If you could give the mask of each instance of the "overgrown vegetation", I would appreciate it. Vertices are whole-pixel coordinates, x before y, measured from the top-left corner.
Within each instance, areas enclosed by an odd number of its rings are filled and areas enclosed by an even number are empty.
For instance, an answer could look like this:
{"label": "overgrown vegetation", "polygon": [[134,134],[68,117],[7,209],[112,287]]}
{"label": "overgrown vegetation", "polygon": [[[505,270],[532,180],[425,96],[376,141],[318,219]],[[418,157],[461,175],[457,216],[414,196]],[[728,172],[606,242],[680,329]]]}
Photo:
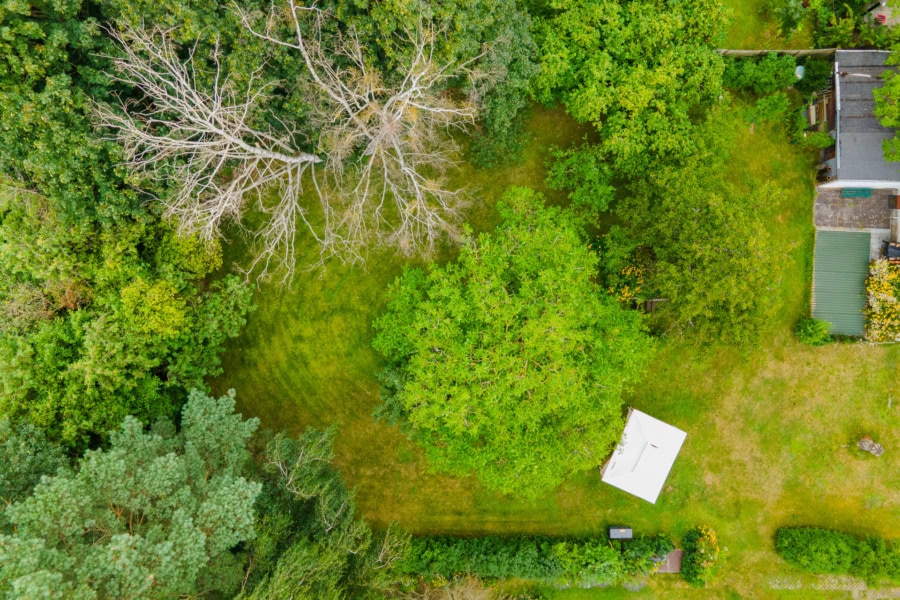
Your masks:
{"label": "overgrown vegetation", "polygon": [[803,343],[810,346],[822,346],[831,342],[832,338],[829,332],[831,324],[829,322],[813,318],[804,318],[798,322],[796,329],[796,333],[799,340]]}

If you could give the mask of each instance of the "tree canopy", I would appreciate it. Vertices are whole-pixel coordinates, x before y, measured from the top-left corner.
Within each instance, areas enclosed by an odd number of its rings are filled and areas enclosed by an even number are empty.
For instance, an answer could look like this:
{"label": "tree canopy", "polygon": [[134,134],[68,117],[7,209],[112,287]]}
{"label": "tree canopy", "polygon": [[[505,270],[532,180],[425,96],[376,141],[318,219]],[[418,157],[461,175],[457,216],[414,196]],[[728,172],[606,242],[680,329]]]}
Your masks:
{"label": "tree canopy", "polygon": [[771,218],[771,207],[779,204],[785,192],[772,183],[746,192],[729,181],[726,162],[728,158],[727,135],[720,132],[720,121],[713,119],[697,129],[698,153],[679,166],[662,166],[632,185],[616,209],[621,221],[604,240],[608,281],[614,288],[631,283],[629,277],[620,277],[628,268],[641,271],[643,291],[641,297],[660,297],[669,299],[653,313],[653,320],[660,329],[671,334],[689,334],[699,341],[739,344],[755,343],[769,326],[779,307],[776,295],[787,258],[784,250],[771,235],[766,224],[766,217]]}
{"label": "tree canopy", "polygon": [[241,542],[254,538],[254,503],[262,487],[242,476],[249,456],[246,446],[258,423],[257,419],[244,420],[234,412],[234,393],[217,399],[193,391],[182,412],[180,432],[167,420],[158,421],[149,432],[137,419],[127,417],[119,430],[110,435],[110,449],[87,452],[73,472],[59,472],[56,476],[43,479],[31,496],[6,509],[6,516],[16,529],[15,535],[0,535],[0,591],[8,598],[170,598],[237,586],[241,565],[231,551]]}
{"label": "tree canopy", "polygon": [[318,430],[310,428],[296,440],[280,433],[269,440],[259,462],[263,492],[260,498],[257,525],[258,537],[250,546],[250,568],[239,598],[250,600],[278,600],[289,596],[322,600],[375,597],[396,582],[393,571],[397,562],[406,555],[410,537],[392,527],[376,533],[357,515],[353,496],[332,466],[334,429]]}
{"label": "tree canopy", "polygon": [[543,102],[562,101],[569,113],[580,122],[593,124],[600,133],[603,151],[618,171],[629,176],[636,176],[662,157],[669,162],[691,154],[695,148],[692,136],[692,117],[717,101],[722,93],[721,80],[724,64],[715,44],[723,36],[726,14],[718,0],[690,0],[686,2],[670,2],[663,0],[641,0],[624,3],[611,0],[550,0],[536,14],[536,37],[538,41],[541,70],[534,83],[536,97]]}
{"label": "tree canopy", "polygon": [[578,222],[570,212],[544,206],[541,196],[526,188],[513,188],[504,195],[500,207],[503,222],[495,234],[483,234],[466,242],[456,262],[424,271],[410,268],[391,288],[387,313],[376,321],[375,346],[393,366],[384,376],[385,412],[401,420],[424,446],[433,466],[455,473],[475,472],[488,488],[531,496],[555,488],[568,474],[597,466],[622,433],[621,393],[643,370],[653,345],[642,331],[639,314],[624,309],[594,282],[599,260],[582,236]]}
{"label": "tree canopy", "polygon": [[113,429],[129,414],[147,422],[174,412],[190,387],[203,387],[203,377],[216,374],[223,340],[236,335],[250,306],[250,287],[233,275],[206,285],[203,279],[222,265],[219,243],[202,243],[195,237],[180,237],[170,228],[151,218],[122,218],[106,224],[90,219],[67,225],[50,201],[34,193],[18,193],[0,189],[0,337],[0,414],[22,416],[67,445],[84,445],[90,435]]}

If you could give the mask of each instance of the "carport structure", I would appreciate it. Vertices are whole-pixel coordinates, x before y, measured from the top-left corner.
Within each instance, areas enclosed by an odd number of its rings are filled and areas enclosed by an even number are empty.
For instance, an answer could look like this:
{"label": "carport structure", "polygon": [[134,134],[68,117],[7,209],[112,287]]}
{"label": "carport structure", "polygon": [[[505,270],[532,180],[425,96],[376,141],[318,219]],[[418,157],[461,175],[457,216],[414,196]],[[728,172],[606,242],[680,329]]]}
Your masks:
{"label": "carport structure", "polygon": [[866,304],[865,284],[870,256],[870,232],[863,231],[830,230],[818,229],[816,235],[812,298],[812,317],[831,323],[830,333],[852,336],[862,336],[865,330],[864,313]]}

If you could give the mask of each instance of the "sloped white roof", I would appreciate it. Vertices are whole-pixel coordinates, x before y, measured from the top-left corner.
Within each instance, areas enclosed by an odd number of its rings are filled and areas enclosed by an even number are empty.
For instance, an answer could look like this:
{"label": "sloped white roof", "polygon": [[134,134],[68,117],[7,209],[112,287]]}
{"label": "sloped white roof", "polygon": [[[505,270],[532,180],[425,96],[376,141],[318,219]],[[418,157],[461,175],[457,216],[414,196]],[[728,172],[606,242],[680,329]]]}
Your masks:
{"label": "sloped white roof", "polygon": [[603,468],[603,481],[649,502],[655,503],[686,437],[686,433],[643,412],[631,408],[622,438],[611,458]]}

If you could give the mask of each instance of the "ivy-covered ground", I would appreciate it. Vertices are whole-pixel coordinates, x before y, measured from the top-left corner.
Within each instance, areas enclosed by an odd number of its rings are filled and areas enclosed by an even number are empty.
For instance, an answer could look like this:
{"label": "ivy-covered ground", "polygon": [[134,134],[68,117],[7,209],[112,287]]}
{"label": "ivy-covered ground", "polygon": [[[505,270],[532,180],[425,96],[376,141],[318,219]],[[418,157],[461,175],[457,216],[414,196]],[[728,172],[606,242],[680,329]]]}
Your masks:
{"label": "ivy-covered ground", "polygon": [[[900,455],[891,450],[900,447],[900,384],[897,377],[900,347],[839,344],[816,349],[798,344],[790,329],[808,308],[812,242],[813,156],[789,144],[782,131],[762,125],[751,132],[736,104],[720,119],[734,143],[730,180],[752,190],[773,183],[786,191],[771,208],[771,230],[793,261],[780,286],[782,311],[763,347],[750,353],[667,340],[642,384],[631,393],[630,404],[685,429],[689,436],[659,502],[654,506],[603,485],[598,471],[586,473],[532,505],[485,492],[474,478],[454,479],[430,473],[421,452],[395,428],[374,422],[371,415],[378,402],[378,356],[370,349],[371,323],[383,307],[385,286],[400,272],[404,261],[392,256],[374,256],[365,268],[330,265],[324,273],[299,273],[290,290],[265,285],[256,296],[257,309],[241,337],[230,344],[218,390],[236,387],[241,410],[262,419],[264,427],[300,430],[309,425],[337,424],[337,462],[347,483],[355,488],[362,515],[378,528],[395,521],[414,532],[590,534],[612,523],[632,525],[639,532],[665,531],[677,537],[694,524],[712,525],[728,550],[726,567],[705,594],[711,597],[820,597],[819,580],[790,568],[773,552],[774,529],[787,524],[810,524],[900,538]],[[533,137],[521,166],[488,171],[465,170],[461,177],[477,188],[483,203],[472,211],[474,225],[483,229],[494,224],[493,203],[509,183],[542,188],[546,147],[574,143],[584,135],[562,112],[533,109],[529,123]],[[676,577],[656,576],[647,592],[652,597],[682,597],[685,585]],[[867,432],[888,449],[878,460],[854,450],[854,441]],[[617,597],[619,591],[599,590],[561,595],[566,598]]]}

